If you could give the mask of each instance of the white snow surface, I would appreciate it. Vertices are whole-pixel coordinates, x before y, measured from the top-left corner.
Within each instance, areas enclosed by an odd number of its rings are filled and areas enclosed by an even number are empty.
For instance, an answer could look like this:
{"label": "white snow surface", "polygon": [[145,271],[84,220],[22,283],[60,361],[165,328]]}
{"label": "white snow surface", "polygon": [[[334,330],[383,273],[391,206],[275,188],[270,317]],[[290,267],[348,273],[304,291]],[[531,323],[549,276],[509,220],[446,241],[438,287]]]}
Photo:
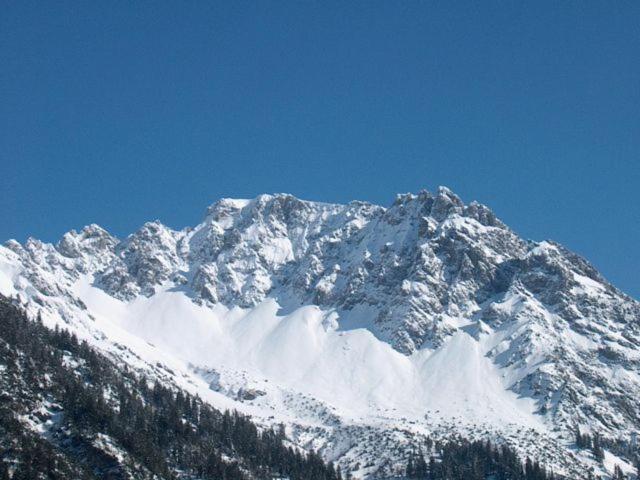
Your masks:
{"label": "white snow surface", "polygon": [[286,315],[278,315],[280,308],[275,299],[268,299],[251,309],[198,306],[182,293],[163,290],[149,298],[140,297],[130,302],[122,302],[91,286],[91,278],[84,277],[75,286],[75,291],[86,304],[91,315],[101,322],[113,322],[123,329],[182,361],[202,369],[245,372],[253,379],[266,378],[287,389],[309,395],[334,407],[343,417],[365,418],[375,411],[419,420],[429,411],[445,418],[458,418],[473,423],[481,419],[489,423],[511,423],[542,429],[542,423],[534,414],[532,399],[517,398],[516,394],[507,390],[498,367],[487,358],[487,344],[462,331],[455,334],[438,350],[424,349],[406,357],[364,329],[341,330],[338,314],[311,305],[301,307]]}

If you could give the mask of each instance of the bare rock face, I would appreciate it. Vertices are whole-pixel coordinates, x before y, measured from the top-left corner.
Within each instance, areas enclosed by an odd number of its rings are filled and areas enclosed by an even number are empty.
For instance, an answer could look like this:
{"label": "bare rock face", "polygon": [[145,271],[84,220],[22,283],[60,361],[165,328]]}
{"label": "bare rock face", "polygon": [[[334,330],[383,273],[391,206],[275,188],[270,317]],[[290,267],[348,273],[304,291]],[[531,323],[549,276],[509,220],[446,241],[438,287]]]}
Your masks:
{"label": "bare rock face", "polygon": [[156,221],[146,223],[136,232],[117,245],[114,251],[115,255],[113,260],[104,271],[99,274],[98,283],[109,293],[115,297],[123,299],[131,299],[138,295],[150,296],[154,293],[156,287],[168,281],[174,276],[178,275],[183,265],[178,250],[178,240],[182,236]]}
{"label": "bare rock face", "polygon": [[[423,348],[436,349],[462,328],[473,336],[495,334],[497,339],[488,356],[512,378],[510,389],[537,402],[540,414],[566,433],[582,423],[613,438],[623,438],[640,429],[640,303],[614,288],[585,260],[553,242],[524,241],[499,220],[490,209],[475,202],[466,205],[450,190],[442,187],[434,194],[426,191],[398,196],[388,209],[360,201],[339,205],[303,201],[289,195],[262,195],[252,200],[222,199],[208,208],[203,222],[177,232],[157,222],[148,223],[121,242],[96,225],[65,234],[56,247],[31,239],[23,245],[7,241],[2,253],[18,262],[34,290],[30,298],[43,302],[52,297],[63,299],[57,307],[63,315],[68,305],[77,301],[68,288],[81,274],[92,274],[94,284],[112,296],[124,300],[153,295],[160,287],[182,290],[196,303],[213,307],[217,304],[250,308],[271,297],[286,306],[313,305],[372,320],[366,325],[374,335],[408,356]],[[261,392],[246,391],[242,394],[256,398]]]}

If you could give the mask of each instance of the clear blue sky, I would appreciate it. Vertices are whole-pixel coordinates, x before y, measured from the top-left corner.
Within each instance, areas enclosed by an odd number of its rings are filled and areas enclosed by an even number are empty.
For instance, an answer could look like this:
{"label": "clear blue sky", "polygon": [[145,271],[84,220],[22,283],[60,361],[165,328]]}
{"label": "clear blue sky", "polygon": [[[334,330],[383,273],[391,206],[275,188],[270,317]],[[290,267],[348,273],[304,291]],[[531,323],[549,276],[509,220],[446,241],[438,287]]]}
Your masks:
{"label": "clear blue sky", "polygon": [[222,196],[251,197],[264,192],[289,192],[306,199],[341,202],[358,199],[389,205],[396,193],[448,185],[466,201],[476,199],[487,204],[514,229],[527,238],[557,240],[591,260],[615,285],[640,298],[640,2],[391,2],[236,2],[82,2],[4,1],[0,18],[0,239],[36,237],[53,242],[65,231],[95,221],[121,237],[156,217],[175,228],[198,222],[206,206]]}

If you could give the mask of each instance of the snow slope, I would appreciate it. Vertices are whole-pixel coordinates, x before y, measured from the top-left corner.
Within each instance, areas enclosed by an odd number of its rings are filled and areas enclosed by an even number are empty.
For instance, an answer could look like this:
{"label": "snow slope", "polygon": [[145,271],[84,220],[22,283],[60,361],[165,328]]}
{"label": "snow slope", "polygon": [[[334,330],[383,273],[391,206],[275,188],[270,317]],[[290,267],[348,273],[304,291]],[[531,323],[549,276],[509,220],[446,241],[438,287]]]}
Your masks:
{"label": "snow slope", "polygon": [[123,329],[194,367],[246,372],[253,378],[266,378],[288,389],[310,395],[317,399],[331,404],[348,417],[365,417],[372,411],[399,411],[404,416],[419,418],[429,411],[438,411],[446,418],[458,416],[471,421],[482,418],[490,422],[511,422],[530,427],[541,427],[541,421],[534,416],[535,407],[530,399],[518,399],[516,394],[507,390],[497,366],[486,357],[486,346],[463,331],[456,333],[438,350],[421,350],[407,357],[364,329],[342,330],[336,313],[313,306],[301,307],[286,315],[278,315],[280,308],[275,300],[269,299],[251,309],[197,306],[181,293],[164,290],[149,298],[141,297],[129,302],[123,302],[107,295],[84,278],[76,284],[76,292],[94,316],[106,322],[114,322]]}

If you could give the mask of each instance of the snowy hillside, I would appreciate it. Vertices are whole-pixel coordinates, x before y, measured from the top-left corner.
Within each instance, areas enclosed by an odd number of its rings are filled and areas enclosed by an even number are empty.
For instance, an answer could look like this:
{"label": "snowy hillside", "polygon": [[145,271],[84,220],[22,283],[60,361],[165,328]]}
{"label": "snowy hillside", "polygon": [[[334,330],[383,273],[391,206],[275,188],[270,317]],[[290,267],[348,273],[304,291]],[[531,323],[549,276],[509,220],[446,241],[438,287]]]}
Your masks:
{"label": "snowy hillside", "polygon": [[[95,224],[66,234],[56,246],[30,239],[23,245],[11,240],[0,248],[0,294],[18,296],[33,317],[39,313],[48,325],[62,324],[113,357],[158,378],[167,378],[220,408],[237,408],[266,425],[284,421],[289,437],[304,448],[313,448],[360,476],[399,473],[408,453],[402,446],[428,436],[443,438],[457,432],[469,438],[491,438],[525,452],[536,452],[544,462],[572,478],[583,478],[587,466],[600,474],[618,464],[630,470],[633,435],[640,427],[640,304],[614,288],[586,261],[553,242],[529,242],[518,237],[486,207],[476,203],[466,205],[448,189],[440,188],[436,194],[399,195],[389,209],[357,201],[344,206],[309,202],[286,195],[263,195],[252,200],[222,200],[209,207],[201,224],[176,232],[156,221],[120,241]],[[575,449],[575,429],[602,437],[607,461],[599,464],[588,450]]]}

